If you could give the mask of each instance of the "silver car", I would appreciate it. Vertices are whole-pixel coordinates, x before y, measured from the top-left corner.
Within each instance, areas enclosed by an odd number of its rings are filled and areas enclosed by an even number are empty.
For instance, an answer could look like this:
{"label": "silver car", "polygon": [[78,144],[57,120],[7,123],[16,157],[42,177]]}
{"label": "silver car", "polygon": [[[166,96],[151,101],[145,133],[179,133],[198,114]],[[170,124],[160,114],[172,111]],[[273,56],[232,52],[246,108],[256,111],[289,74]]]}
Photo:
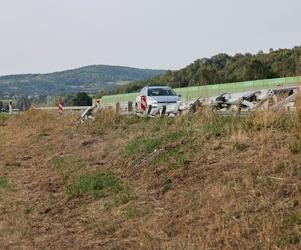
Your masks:
{"label": "silver car", "polygon": [[181,96],[177,95],[176,92],[169,87],[165,86],[147,86],[142,89],[139,94],[136,98],[135,108],[137,113],[146,113],[152,116],[154,116],[159,113],[173,114],[175,115],[178,113],[181,102]]}

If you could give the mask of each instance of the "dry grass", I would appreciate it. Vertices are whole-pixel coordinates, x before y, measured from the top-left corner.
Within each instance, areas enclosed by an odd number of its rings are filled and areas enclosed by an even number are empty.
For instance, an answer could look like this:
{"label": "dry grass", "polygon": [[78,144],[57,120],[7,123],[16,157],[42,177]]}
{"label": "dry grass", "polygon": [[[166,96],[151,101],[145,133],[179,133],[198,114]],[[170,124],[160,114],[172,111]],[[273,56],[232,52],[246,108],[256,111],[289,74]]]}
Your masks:
{"label": "dry grass", "polygon": [[292,115],[258,112],[248,118],[220,117],[207,110],[203,110],[197,115],[168,119],[155,119],[124,117],[107,111],[99,115],[95,121],[78,126],[74,117],[64,117],[33,111],[4,121],[0,130],[0,249],[23,249],[171,249],[300,249],[301,215],[301,154],[301,125],[299,113]]}

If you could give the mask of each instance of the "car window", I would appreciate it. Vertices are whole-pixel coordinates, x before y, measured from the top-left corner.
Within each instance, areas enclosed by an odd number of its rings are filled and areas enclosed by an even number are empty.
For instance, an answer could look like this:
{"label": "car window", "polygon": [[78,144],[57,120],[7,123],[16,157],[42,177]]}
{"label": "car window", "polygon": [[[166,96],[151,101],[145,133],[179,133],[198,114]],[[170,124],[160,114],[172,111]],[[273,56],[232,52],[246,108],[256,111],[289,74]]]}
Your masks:
{"label": "car window", "polygon": [[172,89],[164,88],[151,88],[149,89],[148,90],[148,96],[175,96],[176,94]]}

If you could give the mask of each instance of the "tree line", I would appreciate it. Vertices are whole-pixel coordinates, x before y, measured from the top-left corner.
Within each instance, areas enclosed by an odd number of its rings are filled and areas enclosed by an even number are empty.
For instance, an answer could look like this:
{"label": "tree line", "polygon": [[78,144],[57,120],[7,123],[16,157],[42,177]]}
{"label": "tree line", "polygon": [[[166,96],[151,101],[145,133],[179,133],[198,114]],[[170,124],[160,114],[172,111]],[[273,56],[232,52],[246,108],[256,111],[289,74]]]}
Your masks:
{"label": "tree line", "polygon": [[136,92],[143,87],[147,85],[167,85],[173,87],[184,87],[200,85],[204,85],[235,82],[283,77],[301,75],[301,46],[297,46],[292,49],[282,49],[276,50],[270,49],[268,53],[265,53],[261,51],[256,54],[247,53],[245,54],[236,54],[232,56],[222,53],[209,58],[198,59],[194,62],[183,69],[175,71],[170,70],[163,74],[143,81],[137,81],[133,83],[122,86],[114,90],[101,92],[101,95]]}
{"label": "tree line", "polygon": [[[47,100],[47,96],[28,97],[24,96],[20,96],[13,101],[13,107],[23,111],[25,111],[29,109],[34,106],[46,106],[44,105],[57,106],[58,104],[58,96],[54,97],[51,97],[51,100]],[[92,99],[87,93],[83,92],[79,92],[75,94],[61,95],[63,103],[63,106],[91,106],[93,101]],[[8,111],[8,102],[4,103],[0,100],[0,112],[3,111]],[[49,103],[47,102],[50,101]]]}

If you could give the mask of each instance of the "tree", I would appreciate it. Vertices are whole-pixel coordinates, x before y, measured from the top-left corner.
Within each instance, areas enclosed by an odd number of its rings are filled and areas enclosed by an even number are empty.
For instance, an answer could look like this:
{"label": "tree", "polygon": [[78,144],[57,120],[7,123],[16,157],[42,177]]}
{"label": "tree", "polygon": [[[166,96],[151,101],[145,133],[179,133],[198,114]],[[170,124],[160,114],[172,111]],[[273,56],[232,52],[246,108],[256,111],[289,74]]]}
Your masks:
{"label": "tree", "polygon": [[260,61],[256,59],[253,59],[247,66],[246,64],[244,75],[244,80],[254,80],[265,79],[271,77],[271,73],[268,67],[267,67]]}
{"label": "tree", "polygon": [[73,104],[73,100],[77,97],[73,94],[70,94],[62,96],[63,101],[63,105],[66,106],[71,106],[75,105]]}
{"label": "tree", "polygon": [[72,102],[73,106],[91,106],[92,104],[92,99],[87,93],[83,92],[79,92],[79,94],[78,92],[75,98],[73,98]]}
{"label": "tree", "polygon": [[[167,71],[165,74],[154,77],[147,80],[131,83],[132,85],[136,85],[141,88],[147,85],[167,85],[173,87],[182,87],[198,85],[214,84],[232,82],[237,82],[262,79],[301,75],[301,46],[297,46],[292,49],[282,49],[276,50],[270,49],[270,53],[264,53],[262,50],[255,54],[248,53],[244,54],[236,54],[232,56],[225,54],[219,54],[209,58],[197,59],[196,61],[184,68],[176,71]],[[110,94],[130,92],[134,92],[136,91],[129,86],[125,85],[115,90],[110,90]]]}
{"label": "tree", "polygon": [[17,101],[17,108],[22,111],[26,111],[31,107],[32,101],[32,100],[26,97],[20,97]]}
{"label": "tree", "polygon": [[301,75],[301,55],[300,55],[297,61],[296,68],[296,73],[297,75]]}
{"label": "tree", "polygon": [[0,111],[1,113],[1,109],[3,108],[3,103],[0,99]]}

